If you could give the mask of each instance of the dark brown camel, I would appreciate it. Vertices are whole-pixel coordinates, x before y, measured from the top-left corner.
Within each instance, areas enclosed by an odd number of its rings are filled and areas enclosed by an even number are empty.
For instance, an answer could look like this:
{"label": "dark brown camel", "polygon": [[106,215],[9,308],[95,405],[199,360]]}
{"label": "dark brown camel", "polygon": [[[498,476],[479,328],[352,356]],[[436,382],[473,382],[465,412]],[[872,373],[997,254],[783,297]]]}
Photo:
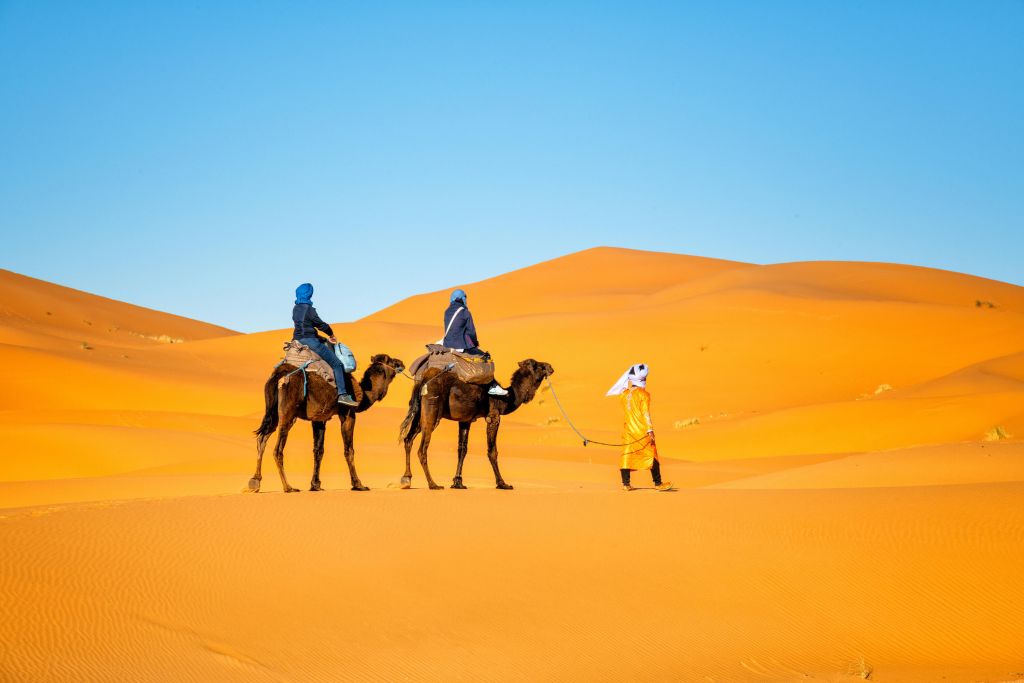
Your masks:
{"label": "dark brown camel", "polygon": [[[361,482],[354,467],[354,431],[357,413],[364,411],[386,396],[389,385],[404,368],[402,361],[384,354],[373,355],[360,381],[363,397],[357,407],[348,407],[338,404],[336,388],[314,372],[308,372],[305,391],[302,373],[294,366],[285,363],[276,368],[265,384],[266,411],[262,423],[256,431],[258,452],[255,473],[249,482],[246,492],[260,491],[262,461],[265,447],[271,435],[279,430],[274,456],[285,493],[299,491],[289,485],[284,472],[284,450],[288,434],[296,419],[311,420],[314,438],[314,468],[310,491],[322,491],[319,474],[324,451],[324,439],[327,421],[336,415],[340,418],[345,455],[349,470],[352,491],[369,491]],[[286,377],[280,388],[278,381]]]}
{"label": "dark brown camel", "polygon": [[467,451],[470,426],[476,419],[484,417],[487,425],[488,456],[495,475],[497,489],[509,489],[514,488],[503,480],[498,467],[497,438],[501,416],[509,414],[533,399],[542,381],[555,372],[550,364],[530,359],[520,362],[511,379],[508,396],[490,396],[486,385],[468,384],[457,379],[452,371],[433,369],[427,370],[413,388],[408,413],[401,427],[400,440],[404,442],[407,469],[401,481],[401,488],[410,488],[412,476],[410,464],[411,449],[417,434],[423,433],[418,452],[419,458],[430,489],[442,489],[432,478],[428,468],[428,449],[432,433],[442,418],[459,422],[458,463],[451,489],[465,489],[462,479],[462,470]]}

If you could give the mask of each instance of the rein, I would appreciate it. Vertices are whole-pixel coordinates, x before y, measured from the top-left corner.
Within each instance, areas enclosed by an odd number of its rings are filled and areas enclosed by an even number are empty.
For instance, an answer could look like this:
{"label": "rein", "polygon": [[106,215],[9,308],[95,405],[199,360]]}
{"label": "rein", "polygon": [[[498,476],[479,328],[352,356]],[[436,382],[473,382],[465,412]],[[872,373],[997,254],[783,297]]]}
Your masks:
{"label": "rein", "polygon": [[644,442],[644,443],[634,450],[628,453],[637,452],[644,449],[651,438],[651,434],[647,434],[640,438],[633,441],[622,443],[608,443],[589,439],[576,427],[563,407],[551,382],[550,377],[545,377],[548,387],[560,411],[565,418],[567,423],[570,427],[582,441],[584,447],[590,444],[594,444],[611,447],[625,447]]}

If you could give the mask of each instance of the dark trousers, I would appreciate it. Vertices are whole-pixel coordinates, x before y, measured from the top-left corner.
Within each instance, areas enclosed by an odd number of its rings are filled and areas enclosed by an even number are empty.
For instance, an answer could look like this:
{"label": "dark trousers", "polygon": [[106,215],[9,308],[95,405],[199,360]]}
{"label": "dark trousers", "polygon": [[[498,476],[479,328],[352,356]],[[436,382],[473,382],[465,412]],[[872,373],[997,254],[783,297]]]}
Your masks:
{"label": "dark trousers", "polygon": [[307,346],[331,366],[336,380],[339,395],[347,395],[348,391],[345,380],[345,373],[344,368],[340,360],[330,347],[323,343],[319,337],[298,339],[297,341]]}
{"label": "dark trousers", "polygon": [[[660,470],[660,465],[659,460],[655,459],[652,466],[651,471],[653,482],[656,486],[660,485],[662,482]],[[627,469],[620,469],[621,476],[623,485],[630,485],[630,478],[631,470]]]}

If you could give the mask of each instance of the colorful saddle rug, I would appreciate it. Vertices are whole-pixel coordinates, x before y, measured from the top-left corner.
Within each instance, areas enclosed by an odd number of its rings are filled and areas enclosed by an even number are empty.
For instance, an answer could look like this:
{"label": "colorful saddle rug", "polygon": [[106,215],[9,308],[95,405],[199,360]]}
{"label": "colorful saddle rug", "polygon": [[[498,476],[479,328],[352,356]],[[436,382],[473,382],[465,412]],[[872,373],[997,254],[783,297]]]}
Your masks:
{"label": "colorful saddle rug", "polygon": [[[293,339],[283,345],[285,355],[281,362],[301,369],[305,372],[314,374],[320,377],[333,387],[337,388],[334,373],[330,365],[326,362],[315,352],[307,346]],[[357,401],[362,401],[362,391],[359,384],[350,373],[346,373],[346,383],[351,391],[350,395]]]}
{"label": "colorful saddle rug", "polygon": [[417,382],[421,381],[423,376],[428,369],[437,369],[443,371],[453,371],[458,379],[464,382],[474,384],[490,384],[494,379],[494,363],[484,357],[461,353],[437,344],[426,344],[428,353],[416,359],[410,366],[409,370]]}

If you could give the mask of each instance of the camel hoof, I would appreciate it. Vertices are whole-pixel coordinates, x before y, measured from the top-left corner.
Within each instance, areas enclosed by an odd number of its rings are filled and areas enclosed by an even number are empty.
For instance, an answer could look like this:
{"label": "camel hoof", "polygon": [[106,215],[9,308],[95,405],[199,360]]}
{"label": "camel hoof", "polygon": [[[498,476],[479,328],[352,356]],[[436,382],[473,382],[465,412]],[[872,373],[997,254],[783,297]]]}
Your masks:
{"label": "camel hoof", "polygon": [[323,490],[319,484],[317,484],[310,487],[309,491],[314,492],[318,492],[323,491]]}
{"label": "camel hoof", "polygon": [[401,479],[400,488],[403,489],[411,489],[411,477],[403,476]]}
{"label": "camel hoof", "polygon": [[428,486],[432,490],[443,490],[444,486],[436,484],[437,483],[433,483]]}
{"label": "camel hoof", "polygon": [[370,491],[369,487],[368,487],[364,485],[361,484],[357,485],[353,485],[351,488],[352,491]]}
{"label": "camel hoof", "polygon": [[514,487],[511,485],[503,482],[496,484],[496,488],[502,490],[513,490]]}
{"label": "camel hoof", "polygon": [[467,488],[461,481],[457,481],[451,485],[450,488],[455,489],[467,489]]}
{"label": "camel hoof", "polygon": [[255,493],[260,491],[261,480],[256,478],[251,478],[249,481],[246,489],[243,489],[243,492]]}
{"label": "camel hoof", "polygon": [[285,493],[299,492],[301,490],[290,486],[283,489]]}

